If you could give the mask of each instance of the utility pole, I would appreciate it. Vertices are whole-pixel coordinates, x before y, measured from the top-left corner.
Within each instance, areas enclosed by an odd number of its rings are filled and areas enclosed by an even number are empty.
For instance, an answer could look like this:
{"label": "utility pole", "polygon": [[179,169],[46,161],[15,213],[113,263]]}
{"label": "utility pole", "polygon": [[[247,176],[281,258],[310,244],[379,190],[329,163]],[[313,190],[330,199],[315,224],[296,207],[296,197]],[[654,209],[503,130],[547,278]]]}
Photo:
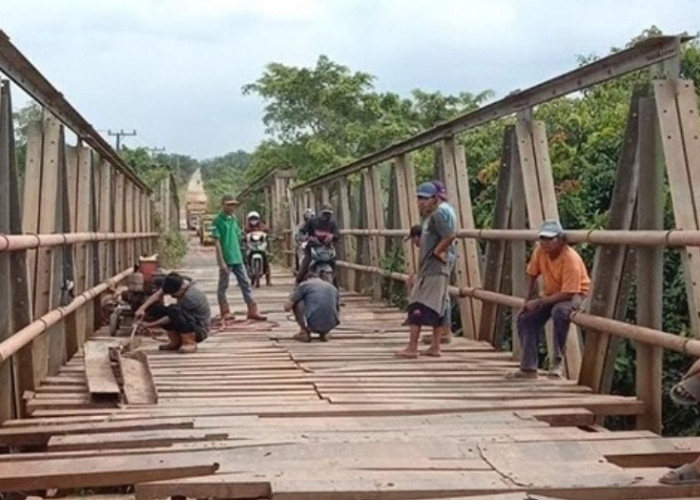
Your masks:
{"label": "utility pole", "polygon": [[116,136],[116,148],[117,152],[119,152],[121,147],[121,137],[126,136],[136,136],[137,134],[136,129],[131,132],[126,132],[122,129],[119,131],[114,131],[108,130],[108,132],[107,132],[109,136]]}
{"label": "utility pole", "polygon": [[165,148],[163,147],[159,148],[143,148],[146,149],[148,151],[151,156],[151,157],[155,154],[157,153],[161,153],[165,152]]}

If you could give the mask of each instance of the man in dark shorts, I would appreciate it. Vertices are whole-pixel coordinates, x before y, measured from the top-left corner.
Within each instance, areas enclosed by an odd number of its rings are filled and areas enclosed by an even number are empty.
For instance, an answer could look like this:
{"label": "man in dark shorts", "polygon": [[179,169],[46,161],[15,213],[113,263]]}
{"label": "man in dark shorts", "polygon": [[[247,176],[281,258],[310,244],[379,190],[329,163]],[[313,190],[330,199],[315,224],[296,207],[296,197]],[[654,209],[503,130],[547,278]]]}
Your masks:
{"label": "man in dark shorts", "polygon": [[[145,329],[161,327],[166,331],[169,341],[167,345],[160,346],[160,350],[174,351],[178,350],[182,353],[194,353],[197,349],[197,344],[208,337],[211,312],[206,295],[189,279],[175,273],[171,273],[166,276],[161,289],[152,294],[136,312],[136,318],[141,321],[140,327]],[[170,295],[177,299],[177,303],[165,307],[162,300],[165,294]]]}
{"label": "man in dark shorts", "polygon": [[339,324],[339,317],[340,295],[335,286],[328,282],[319,278],[314,272],[308,271],[306,280],[296,286],[284,307],[285,311],[292,311],[301,330],[292,338],[302,342],[311,342],[311,333],[318,333],[321,341],[326,341],[328,333]]}
{"label": "man in dark shorts", "polygon": [[448,250],[455,237],[455,232],[451,227],[444,212],[437,209],[439,203],[438,190],[433,183],[427,182],[419,186],[417,192],[419,211],[425,219],[420,241],[419,270],[409,298],[408,321],[410,328],[410,336],[407,348],[397,353],[397,356],[405,358],[416,358],[418,354],[418,343],[422,326],[431,326],[433,330],[430,348],[422,353],[429,356],[440,356],[441,325],[443,324],[444,306],[449,284]]}

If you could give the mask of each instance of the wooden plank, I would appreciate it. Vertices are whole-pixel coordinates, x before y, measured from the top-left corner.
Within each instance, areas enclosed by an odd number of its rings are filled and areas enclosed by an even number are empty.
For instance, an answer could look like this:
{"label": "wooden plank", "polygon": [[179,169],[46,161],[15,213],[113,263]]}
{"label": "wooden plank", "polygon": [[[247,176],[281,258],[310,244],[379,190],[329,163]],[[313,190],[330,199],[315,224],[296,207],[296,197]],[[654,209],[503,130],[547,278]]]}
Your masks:
{"label": "wooden plank", "polygon": [[[527,225],[527,211],[522,169],[518,151],[516,151],[518,161],[512,171],[512,203],[510,225],[511,229],[525,229]],[[511,271],[511,291],[514,296],[525,297],[528,292],[527,288],[526,273],[527,264],[526,243],[522,241],[514,241],[509,243]],[[512,352],[514,360],[521,360],[521,344],[517,327],[517,314],[511,314]]]}
{"label": "wooden plank", "polygon": [[[517,149],[514,127],[510,126],[505,129],[500,163],[492,228],[497,229],[507,229],[510,221],[512,194],[512,171],[517,165],[516,147]],[[501,292],[508,242],[490,240],[486,242],[484,278],[483,289]],[[502,341],[496,334],[497,317],[501,308],[495,304],[487,302],[482,302],[482,312],[478,329],[477,339],[487,341],[499,349]]]}
{"label": "wooden plank", "polygon": [[47,443],[47,450],[52,451],[66,451],[116,449],[127,449],[160,447],[169,446],[175,443],[210,441],[224,440],[228,438],[228,433],[215,430],[169,429],[167,430],[152,430],[142,431],[89,434],[78,434],[63,436],[52,436]]}
{"label": "wooden plank", "polygon": [[87,341],[84,346],[85,358],[84,364],[87,383],[90,393],[94,395],[108,395],[117,396],[121,393],[113,372],[110,361],[108,343],[92,341]]}
{"label": "wooden plank", "polygon": [[123,431],[158,430],[192,429],[194,425],[193,419],[177,418],[179,419],[157,419],[145,420],[86,423],[37,425],[32,423],[33,418],[23,426],[0,428],[0,444],[7,446],[45,446],[50,438],[55,435],[64,436],[76,434],[89,434],[110,433]]}
{"label": "wooden plank", "polygon": [[[462,201],[460,197],[460,184],[458,178],[460,173],[457,168],[456,147],[454,139],[448,139],[442,142],[442,168],[445,174],[445,182],[448,193],[451,197],[455,211],[457,228],[474,228],[473,219],[469,222],[463,220]],[[460,318],[463,337],[472,339],[476,338],[478,325],[476,321],[475,310],[477,301],[471,298],[463,297],[457,299],[460,310]],[[470,286],[471,275],[469,267],[471,262],[468,252],[467,240],[461,239],[455,243],[457,252],[455,266],[456,283],[460,288]],[[471,210],[471,202],[469,198],[469,210]]]}
{"label": "wooden plank", "polygon": [[[376,190],[382,187],[375,185],[376,175],[375,176],[376,167],[372,167],[368,172],[363,173],[363,179],[366,192],[365,202],[367,217],[367,229],[378,229],[377,222],[379,215],[377,212],[378,208],[376,204],[377,196]],[[369,259],[371,267],[380,267],[380,251],[379,236],[367,236],[369,247]],[[372,275],[370,280],[373,298],[380,301],[382,297],[382,280]]]}
{"label": "wooden plank", "polygon": [[[115,172],[115,177],[114,228],[114,232],[119,233],[125,231],[125,186],[125,176],[120,172]],[[121,271],[127,267],[126,243],[124,240],[114,241],[115,253],[115,259],[114,261],[116,266],[114,274]],[[166,206],[169,206],[166,199]],[[169,182],[164,184],[169,186]]]}
{"label": "wooden plank", "polygon": [[[107,162],[102,161],[99,167],[100,171],[99,214],[98,230],[101,232],[112,232],[112,212],[113,208],[112,187],[112,168]],[[100,281],[103,281],[111,276],[112,267],[111,262],[114,254],[112,250],[112,243],[104,242],[99,244]]]}
{"label": "wooden plank", "polygon": [[[342,228],[347,229],[351,228],[351,215],[349,197],[349,186],[346,178],[341,178],[338,183],[338,188]],[[355,262],[354,248],[357,244],[357,240],[353,237],[346,235],[342,237],[341,244],[343,251],[342,253],[344,258],[352,262]],[[341,272],[346,277],[343,283],[345,290],[354,290],[356,286],[356,273],[354,270],[346,269]]]}
{"label": "wooden plank", "polygon": [[[638,198],[644,201],[637,206],[637,225],[639,230],[652,229],[664,229],[664,181],[663,164],[657,154],[657,119],[654,100],[642,97],[639,103],[639,148],[638,152],[639,172]],[[660,247],[638,248],[636,253],[637,273],[637,324],[660,330],[662,326],[663,312],[663,259],[664,249]],[[646,405],[646,412],[636,420],[638,428],[648,429],[660,433],[662,429],[662,398],[663,348],[636,343],[636,394]]]}
{"label": "wooden plank", "polygon": [[26,490],[99,487],[106,486],[117,486],[144,482],[212,474],[219,468],[218,464],[207,460],[199,460],[190,456],[182,456],[180,460],[171,458],[167,461],[163,455],[152,455],[134,456],[127,459],[123,457],[100,458],[76,458],[69,460],[50,460],[26,461],[3,464],[3,474],[0,478],[0,490]]}
{"label": "wooden plank", "polygon": [[[0,81],[0,234],[10,234],[12,230],[10,216],[12,199],[10,193],[12,189],[11,180],[13,173],[11,165],[15,161],[14,134],[10,96],[9,82]],[[0,421],[16,417],[17,411],[17,404],[19,400],[15,393],[16,389],[13,379],[13,369],[11,361],[0,364]],[[0,296],[6,298],[7,304],[13,296],[13,284],[11,272],[11,258],[9,252],[0,252]],[[0,342],[10,338],[14,332],[12,322],[12,308],[9,304],[0,308]]]}
{"label": "wooden plank", "polygon": [[[659,121],[662,144],[673,205],[675,228],[682,230],[698,230],[697,208],[694,204],[693,184],[689,176],[687,161],[684,153],[685,149],[684,138],[680,123],[679,109],[674,92],[674,82],[667,80],[653,82],[654,92]],[[691,331],[700,333],[700,325],[698,301],[700,301],[700,278],[696,275],[698,266],[690,263],[700,262],[700,247],[688,247],[682,254],[691,323]],[[684,85],[686,81],[677,81],[678,88]]]}
{"label": "wooden plank", "polygon": [[158,400],[158,393],[157,388],[154,382],[152,373],[147,356],[141,351],[122,356],[118,356],[118,359],[124,392],[125,402],[129,404],[157,404]]}
{"label": "wooden plank", "polygon": [[[588,312],[599,316],[619,319],[623,319],[626,313],[628,296],[632,278],[630,269],[633,258],[630,250],[625,246],[597,246],[592,275],[592,288],[589,298]],[[638,144],[639,114],[639,102],[640,92],[636,90],[631,100],[621,154],[619,159],[616,179],[611,198],[610,214],[606,228],[610,230],[631,229],[633,224],[637,202],[637,191],[639,184],[639,168],[636,160]],[[592,388],[597,392],[605,393],[610,392],[619,339],[603,332],[587,331],[579,382]]]}

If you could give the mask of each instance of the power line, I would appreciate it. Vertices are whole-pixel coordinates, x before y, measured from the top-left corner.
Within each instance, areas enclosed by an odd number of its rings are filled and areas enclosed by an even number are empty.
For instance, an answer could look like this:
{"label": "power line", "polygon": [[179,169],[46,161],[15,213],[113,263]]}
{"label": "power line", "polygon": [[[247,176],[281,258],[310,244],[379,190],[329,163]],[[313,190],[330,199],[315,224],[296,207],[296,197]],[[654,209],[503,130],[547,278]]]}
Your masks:
{"label": "power line", "polygon": [[120,131],[116,131],[114,132],[110,130],[107,131],[108,135],[111,136],[115,136],[116,138],[116,148],[117,152],[119,152],[121,147],[121,137],[128,136],[136,136],[137,134],[136,129],[131,132],[125,132],[122,128]]}

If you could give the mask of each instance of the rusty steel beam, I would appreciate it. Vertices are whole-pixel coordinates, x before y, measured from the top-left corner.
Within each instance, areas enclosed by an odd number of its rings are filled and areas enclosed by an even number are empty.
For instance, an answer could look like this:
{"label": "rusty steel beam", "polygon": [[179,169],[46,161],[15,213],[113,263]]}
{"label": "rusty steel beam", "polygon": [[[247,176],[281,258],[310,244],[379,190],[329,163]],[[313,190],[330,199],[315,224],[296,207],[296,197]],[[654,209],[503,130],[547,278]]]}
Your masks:
{"label": "rusty steel beam", "polygon": [[620,51],[520,92],[513,93],[500,100],[441,124],[339,168],[330,171],[302,184],[295,186],[292,190],[300,190],[326,183],[335,178],[351,174],[450,137],[458,133],[572,93],[576,91],[679,56],[681,43],[693,38],[682,36],[661,36],[647,39],[630,48]]}
{"label": "rusty steel beam", "polygon": [[0,29],[0,71],[48,110],[60,121],[101,156],[105,160],[119,170],[128,178],[143,190],[150,193],[150,189],[138,176],[133,170],[117,153],[111,146],[93,127],[37,69],[11,42],[8,36]]}

